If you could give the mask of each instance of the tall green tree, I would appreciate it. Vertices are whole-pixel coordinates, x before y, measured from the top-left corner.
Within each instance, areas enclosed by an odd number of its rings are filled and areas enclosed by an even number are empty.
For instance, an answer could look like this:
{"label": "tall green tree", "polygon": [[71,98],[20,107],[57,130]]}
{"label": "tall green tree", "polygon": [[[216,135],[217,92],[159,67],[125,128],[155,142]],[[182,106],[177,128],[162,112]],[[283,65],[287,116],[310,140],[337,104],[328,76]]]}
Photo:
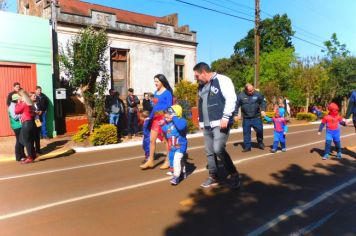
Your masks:
{"label": "tall green tree", "polygon": [[[286,14],[281,15],[277,14],[272,19],[268,18],[260,22],[260,36],[261,40],[260,45],[260,49],[261,53],[274,51],[275,49],[288,48],[294,48],[291,38],[295,32],[292,30],[291,21]],[[247,36],[235,44],[234,48],[235,54],[239,54],[243,56],[247,56],[249,59],[254,58],[254,29],[252,29],[248,32]]]}
{"label": "tall green tree", "polygon": [[108,38],[105,29],[97,30],[91,27],[83,29],[79,34],[74,36],[71,40],[67,42],[66,49],[61,48],[59,57],[60,65],[62,69],[68,78],[71,86],[80,91],[86,111],[90,133],[93,131],[94,125],[100,121],[104,112],[104,93],[108,83],[108,77],[109,79],[106,63],[108,58],[104,55],[108,48]]}
{"label": "tall green tree", "polygon": [[341,105],[342,109],[342,113],[345,114],[347,105],[347,101],[351,91],[356,89],[356,57],[339,57],[333,59],[329,67],[330,85],[330,91],[332,95],[333,100],[337,102]]}
{"label": "tall green tree", "polygon": [[292,83],[294,88],[302,92],[303,96],[305,99],[305,109],[307,110],[311,103],[315,103],[317,98],[320,99],[321,91],[321,85],[327,82],[329,78],[327,71],[320,62],[319,58],[309,57],[311,58],[306,58],[296,64],[293,69],[293,81]]}

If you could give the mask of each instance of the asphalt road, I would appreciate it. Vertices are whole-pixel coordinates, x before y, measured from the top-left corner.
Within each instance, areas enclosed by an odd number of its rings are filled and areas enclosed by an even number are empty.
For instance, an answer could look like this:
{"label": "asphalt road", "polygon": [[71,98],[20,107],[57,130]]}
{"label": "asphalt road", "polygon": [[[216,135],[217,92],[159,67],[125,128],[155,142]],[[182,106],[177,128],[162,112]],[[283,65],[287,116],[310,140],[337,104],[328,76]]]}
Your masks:
{"label": "asphalt road", "polygon": [[[79,153],[64,157],[48,159],[31,164],[0,163],[0,236],[35,235],[140,235],[148,236],[167,235],[293,235],[355,235],[356,231],[356,134],[351,126],[342,128],[342,146],[345,147],[342,161],[332,158],[325,161],[320,160],[324,147],[324,135],[317,136],[317,124],[289,127],[287,138],[287,152],[269,153],[269,146],[273,141],[272,129],[265,130],[265,138],[266,150],[253,149],[247,153],[241,153],[242,133],[231,134],[227,147],[242,177],[242,187],[238,190],[233,190],[224,185],[204,190],[198,186],[208,177],[202,137],[189,139],[189,164],[190,176],[177,186],[171,186],[166,172],[159,169],[159,163],[163,162],[163,155],[156,161],[157,165],[155,169],[143,171],[138,168],[144,156],[140,146],[85,153]],[[163,152],[165,148],[159,143],[157,152]]]}

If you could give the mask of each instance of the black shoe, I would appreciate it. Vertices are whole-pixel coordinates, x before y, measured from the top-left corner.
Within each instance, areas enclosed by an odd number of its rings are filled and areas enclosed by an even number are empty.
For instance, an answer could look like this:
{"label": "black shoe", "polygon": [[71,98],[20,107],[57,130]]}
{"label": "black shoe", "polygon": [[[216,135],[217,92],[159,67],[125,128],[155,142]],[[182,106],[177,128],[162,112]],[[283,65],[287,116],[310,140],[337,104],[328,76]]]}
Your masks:
{"label": "black shoe", "polygon": [[231,180],[230,185],[230,187],[233,189],[238,189],[240,186],[241,182],[239,176],[240,175],[233,175],[232,177],[231,175],[230,182]]}
{"label": "black shoe", "polygon": [[250,152],[251,150],[251,148],[245,148],[241,151],[244,152]]}
{"label": "black shoe", "polygon": [[258,146],[259,149],[264,150],[265,149],[265,145],[262,143],[261,142]]}

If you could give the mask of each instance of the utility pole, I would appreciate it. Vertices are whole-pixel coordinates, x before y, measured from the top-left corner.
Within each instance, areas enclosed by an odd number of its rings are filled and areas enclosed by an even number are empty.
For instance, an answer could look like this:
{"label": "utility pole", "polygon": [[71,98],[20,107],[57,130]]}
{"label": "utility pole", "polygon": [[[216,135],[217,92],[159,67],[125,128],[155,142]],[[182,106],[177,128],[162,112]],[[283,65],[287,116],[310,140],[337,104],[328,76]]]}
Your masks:
{"label": "utility pole", "polygon": [[259,87],[259,77],[260,59],[260,32],[259,28],[260,24],[260,0],[255,0],[255,27],[254,31],[255,47],[255,72],[254,83],[254,87],[257,88]]}

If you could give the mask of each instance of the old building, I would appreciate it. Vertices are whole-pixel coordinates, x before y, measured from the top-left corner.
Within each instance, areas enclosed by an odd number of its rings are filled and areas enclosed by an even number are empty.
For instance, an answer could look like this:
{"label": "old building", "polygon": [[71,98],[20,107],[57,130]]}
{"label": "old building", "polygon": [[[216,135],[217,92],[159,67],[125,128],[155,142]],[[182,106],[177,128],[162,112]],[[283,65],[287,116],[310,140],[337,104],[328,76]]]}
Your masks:
{"label": "old building", "polygon": [[[125,96],[129,87],[134,88],[137,95],[141,96],[145,93],[154,91],[153,75],[162,73],[166,76],[172,86],[183,78],[191,81],[195,80],[192,69],[196,63],[196,51],[197,45],[195,32],[189,30],[189,26],[178,26],[178,14],[176,14],[160,17],[136,13],[75,0],[58,0],[53,4],[47,0],[19,0],[18,9],[19,13],[39,16],[50,19],[56,23],[56,34],[59,48],[65,46],[69,40],[83,28],[90,25],[99,26],[103,26],[107,28],[110,45],[110,49],[107,53],[109,59],[108,66],[110,69],[111,81],[109,86],[114,88]],[[73,112],[78,113],[79,109]]]}

